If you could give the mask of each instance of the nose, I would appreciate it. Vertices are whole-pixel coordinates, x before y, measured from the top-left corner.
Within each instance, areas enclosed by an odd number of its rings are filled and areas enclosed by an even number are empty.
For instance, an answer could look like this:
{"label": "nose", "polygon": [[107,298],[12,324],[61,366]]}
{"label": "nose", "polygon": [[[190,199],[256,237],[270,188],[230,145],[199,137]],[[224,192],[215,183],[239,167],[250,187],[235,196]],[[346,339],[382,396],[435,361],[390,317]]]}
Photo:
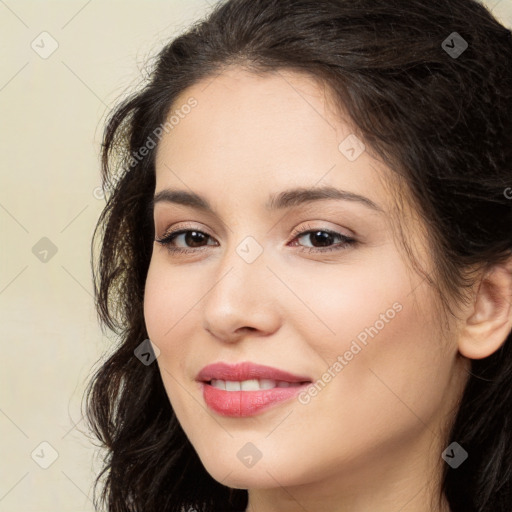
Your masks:
{"label": "nose", "polygon": [[203,328],[218,340],[229,343],[237,342],[248,335],[255,336],[263,336],[271,334],[278,329],[281,321],[276,292],[276,287],[279,283],[267,266],[263,252],[256,260],[249,263],[239,256],[235,249],[231,249],[226,254],[219,265],[212,287],[202,302]]}

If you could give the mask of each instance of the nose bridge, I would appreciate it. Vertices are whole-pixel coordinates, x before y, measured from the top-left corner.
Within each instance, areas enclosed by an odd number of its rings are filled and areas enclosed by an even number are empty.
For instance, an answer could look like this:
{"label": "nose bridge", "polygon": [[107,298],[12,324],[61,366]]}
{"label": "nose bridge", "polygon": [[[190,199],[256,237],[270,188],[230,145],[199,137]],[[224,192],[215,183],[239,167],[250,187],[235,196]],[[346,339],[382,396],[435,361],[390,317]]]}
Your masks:
{"label": "nose bridge", "polygon": [[277,324],[277,309],[275,305],[275,292],[272,280],[272,273],[268,270],[263,245],[258,242],[255,237],[248,235],[240,241],[229,246],[222,255],[218,265],[214,283],[205,298],[203,306],[204,324],[205,328],[214,334],[226,340],[235,335],[237,330],[249,327],[257,330],[268,331],[274,329]]}
{"label": "nose bridge", "polygon": [[231,244],[222,255],[219,264],[214,287],[209,295],[223,295],[222,299],[230,303],[233,297],[246,303],[251,302],[251,297],[260,296],[266,294],[264,284],[272,275],[266,266],[266,259],[264,253],[263,245],[258,242],[255,237],[249,235],[244,237],[238,242]]}

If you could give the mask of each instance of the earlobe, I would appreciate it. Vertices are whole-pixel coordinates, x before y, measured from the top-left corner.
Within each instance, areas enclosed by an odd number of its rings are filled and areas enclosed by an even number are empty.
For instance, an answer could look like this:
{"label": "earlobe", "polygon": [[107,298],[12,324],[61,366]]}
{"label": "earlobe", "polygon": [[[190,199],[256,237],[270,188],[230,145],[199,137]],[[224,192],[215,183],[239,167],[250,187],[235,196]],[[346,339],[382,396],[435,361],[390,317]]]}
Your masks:
{"label": "earlobe", "polygon": [[481,359],[489,356],[501,347],[510,333],[512,328],[512,258],[507,263],[496,265],[483,276],[473,302],[473,308],[466,319],[459,337],[459,352],[464,356],[471,359]]}

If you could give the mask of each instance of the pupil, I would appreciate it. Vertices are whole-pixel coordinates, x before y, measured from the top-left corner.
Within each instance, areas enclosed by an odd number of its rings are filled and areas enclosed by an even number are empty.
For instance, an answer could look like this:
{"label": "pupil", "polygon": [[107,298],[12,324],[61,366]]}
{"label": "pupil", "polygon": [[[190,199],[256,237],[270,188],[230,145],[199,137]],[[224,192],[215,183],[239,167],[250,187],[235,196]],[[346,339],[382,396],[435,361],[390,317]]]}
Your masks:
{"label": "pupil", "polygon": [[[187,246],[188,245],[194,246],[195,241],[196,242],[201,242],[201,239],[205,239],[204,234],[194,231],[185,234]],[[197,237],[196,239],[194,242],[194,237]],[[200,239],[198,241],[197,239],[198,237]]]}
{"label": "pupil", "polygon": [[320,245],[330,245],[330,240],[331,234],[321,231],[319,231],[315,233],[312,233],[312,236],[317,237],[320,241]]}

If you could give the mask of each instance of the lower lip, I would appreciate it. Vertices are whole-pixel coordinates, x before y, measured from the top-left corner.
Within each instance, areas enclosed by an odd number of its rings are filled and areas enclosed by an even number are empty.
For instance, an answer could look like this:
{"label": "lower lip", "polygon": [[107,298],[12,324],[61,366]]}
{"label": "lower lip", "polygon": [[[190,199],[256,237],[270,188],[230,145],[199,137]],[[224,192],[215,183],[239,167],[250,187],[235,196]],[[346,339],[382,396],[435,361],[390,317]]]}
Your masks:
{"label": "lower lip", "polygon": [[227,391],[216,388],[207,383],[201,383],[204,400],[208,407],[217,413],[224,416],[235,417],[245,417],[254,415],[276,405],[294,397],[306,388],[310,384],[304,384],[286,388],[275,388],[266,390],[248,391]]}

